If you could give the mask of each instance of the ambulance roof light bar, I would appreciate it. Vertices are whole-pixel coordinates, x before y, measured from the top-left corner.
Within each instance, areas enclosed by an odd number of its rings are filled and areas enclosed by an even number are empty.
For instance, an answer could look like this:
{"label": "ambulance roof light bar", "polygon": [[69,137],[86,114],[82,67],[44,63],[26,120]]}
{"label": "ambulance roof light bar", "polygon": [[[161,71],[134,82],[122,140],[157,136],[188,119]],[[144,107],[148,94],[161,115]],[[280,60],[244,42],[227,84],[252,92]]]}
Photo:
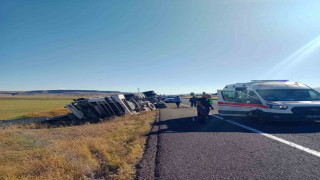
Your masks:
{"label": "ambulance roof light bar", "polygon": [[250,80],[253,82],[287,82],[290,80]]}

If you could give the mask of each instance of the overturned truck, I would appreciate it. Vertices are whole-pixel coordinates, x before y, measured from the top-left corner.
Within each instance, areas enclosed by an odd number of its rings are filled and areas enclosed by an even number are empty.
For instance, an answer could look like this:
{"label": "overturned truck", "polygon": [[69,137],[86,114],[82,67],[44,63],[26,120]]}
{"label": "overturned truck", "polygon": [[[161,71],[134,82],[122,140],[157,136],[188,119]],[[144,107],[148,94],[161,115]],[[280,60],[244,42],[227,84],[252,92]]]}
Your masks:
{"label": "overturned truck", "polygon": [[147,91],[147,92],[131,94],[119,94],[111,96],[105,97],[83,98],[76,99],[71,103],[65,106],[73,113],[76,118],[80,120],[87,119],[97,119],[101,118],[104,119],[111,118],[117,116],[121,116],[127,114],[136,114],[142,111],[151,111],[156,109],[156,107],[163,107],[164,105],[162,102],[158,101],[157,94],[153,91]]}

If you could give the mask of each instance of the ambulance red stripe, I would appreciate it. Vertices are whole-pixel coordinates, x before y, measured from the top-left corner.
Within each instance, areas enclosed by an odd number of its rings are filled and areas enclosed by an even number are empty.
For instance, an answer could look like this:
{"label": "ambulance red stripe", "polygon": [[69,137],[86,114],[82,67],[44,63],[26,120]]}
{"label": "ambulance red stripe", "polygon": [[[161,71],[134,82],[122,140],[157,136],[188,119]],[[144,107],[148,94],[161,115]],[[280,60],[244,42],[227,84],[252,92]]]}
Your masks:
{"label": "ambulance red stripe", "polygon": [[264,105],[258,104],[249,104],[241,103],[225,102],[218,102],[219,106],[225,106],[238,107],[242,107],[246,108],[257,107],[265,108],[267,109],[268,107]]}

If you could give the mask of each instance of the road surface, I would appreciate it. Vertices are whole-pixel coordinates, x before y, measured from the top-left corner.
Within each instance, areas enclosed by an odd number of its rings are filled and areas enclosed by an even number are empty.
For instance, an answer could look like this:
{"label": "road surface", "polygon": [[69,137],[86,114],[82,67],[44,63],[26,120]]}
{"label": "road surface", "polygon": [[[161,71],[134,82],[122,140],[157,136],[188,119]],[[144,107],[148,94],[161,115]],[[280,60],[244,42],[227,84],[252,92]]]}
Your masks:
{"label": "road surface", "polygon": [[[143,159],[141,169],[137,171],[138,173],[137,179],[181,179],[185,180],[206,179],[300,179],[320,179],[320,123],[316,122],[296,123],[270,123],[262,125],[253,121],[245,120],[223,119],[218,116],[214,115],[209,119],[206,124],[196,124],[191,120],[196,114],[195,108],[190,108],[187,100],[183,100],[183,105],[178,110],[173,103],[168,104],[169,108],[161,109],[158,122],[155,122],[153,130],[149,134],[150,141]],[[216,109],[213,114],[217,113]]]}

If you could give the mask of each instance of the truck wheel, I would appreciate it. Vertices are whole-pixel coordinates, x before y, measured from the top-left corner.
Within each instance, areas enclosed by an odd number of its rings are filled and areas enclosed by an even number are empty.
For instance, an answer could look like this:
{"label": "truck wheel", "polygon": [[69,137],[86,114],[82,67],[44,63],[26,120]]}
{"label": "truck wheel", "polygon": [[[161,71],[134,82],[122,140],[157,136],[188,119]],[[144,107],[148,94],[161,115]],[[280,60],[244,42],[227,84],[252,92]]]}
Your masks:
{"label": "truck wheel", "polygon": [[147,106],[146,106],[142,108],[144,109],[142,110],[147,111],[151,111],[151,109]]}
{"label": "truck wheel", "polygon": [[147,104],[150,109],[151,110],[155,110],[157,108],[151,103],[149,103]]}

